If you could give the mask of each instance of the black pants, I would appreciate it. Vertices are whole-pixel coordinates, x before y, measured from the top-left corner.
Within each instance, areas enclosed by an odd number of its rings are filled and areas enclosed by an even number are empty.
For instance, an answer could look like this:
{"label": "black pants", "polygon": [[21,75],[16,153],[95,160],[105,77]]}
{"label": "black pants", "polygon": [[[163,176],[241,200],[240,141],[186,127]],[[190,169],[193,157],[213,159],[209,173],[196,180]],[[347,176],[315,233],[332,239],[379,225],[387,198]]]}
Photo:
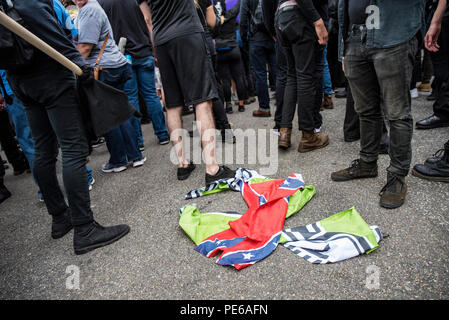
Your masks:
{"label": "black pants", "polygon": [[59,215],[66,211],[68,207],[58,182],[56,172],[56,163],[60,145],[62,153],[62,169],[64,186],[68,200],[73,225],[81,225],[93,221],[93,216],[90,206],[90,197],[88,187],[88,179],[85,166],[88,153],[88,143],[85,133],[73,74],[55,63],[37,67],[24,75],[9,75],[10,84],[19,99],[25,107],[27,116],[35,146],[35,155],[33,172],[40,189],[44,197],[48,212],[52,215]]}
{"label": "black pants", "polygon": [[449,119],[449,91],[448,93],[449,85],[449,17],[443,18],[441,32],[438,41],[440,47],[438,52],[431,52],[431,55],[435,77],[434,81],[437,92],[437,100],[434,102],[433,109],[435,115],[443,119]]}
{"label": "black pants", "polygon": [[245,82],[247,93],[249,97],[253,97],[256,96],[256,92],[255,83],[256,82],[255,75],[250,63],[249,50],[248,46],[244,46],[240,48],[241,52],[241,55],[244,68],[245,76]]}
{"label": "black pants", "polygon": [[313,133],[315,129],[320,128],[322,124],[322,118],[320,114],[320,109],[323,91],[322,78],[324,63],[324,58],[323,53],[324,47],[318,44],[313,26],[300,12],[296,6],[287,7],[278,11],[275,20],[278,39],[281,45],[287,60],[288,70],[287,81],[285,90],[283,112],[281,127],[287,128],[291,128],[296,106],[298,103],[298,114],[299,130],[309,133]]}
{"label": "black pants", "polygon": [[2,157],[1,156],[0,154],[0,189],[4,186],[4,182],[3,182],[5,174],[5,170]]}
{"label": "black pants", "polygon": [[274,118],[275,122],[275,128],[281,128],[284,100],[285,89],[287,84],[287,75],[288,69],[287,60],[285,56],[281,47],[278,42],[276,42],[277,66],[278,70],[276,78],[276,109]]}
{"label": "black pants", "polygon": [[6,111],[0,111],[0,143],[4,151],[9,162],[13,167],[15,171],[25,170],[23,169],[29,168],[28,163],[24,154],[19,148],[17,144],[13,130],[11,126],[9,116]]}
{"label": "black pants", "polygon": [[241,56],[239,47],[235,47],[230,50],[218,51],[217,62],[217,69],[219,78],[222,82],[225,101],[230,103],[232,94],[231,91],[231,78],[235,81],[236,85],[237,93],[239,100],[244,100],[248,98],[246,89],[244,68]]}

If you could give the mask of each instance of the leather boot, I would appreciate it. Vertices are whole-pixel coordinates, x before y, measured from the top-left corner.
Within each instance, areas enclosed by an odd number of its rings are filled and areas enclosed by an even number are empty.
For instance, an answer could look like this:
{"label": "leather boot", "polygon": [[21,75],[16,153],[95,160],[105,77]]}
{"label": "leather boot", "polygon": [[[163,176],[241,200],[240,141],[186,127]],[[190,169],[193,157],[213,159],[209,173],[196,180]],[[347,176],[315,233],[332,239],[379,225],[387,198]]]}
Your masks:
{"label": "leather boot", "polygon": [[279,148],[286,149],[288,149],[291,145],[291,135],[292,129],[290,128],[280,128],[280,135],[278,139],[278,144]]}
{"label": "leather boot", "polygon": [[439,158],[437,153],[434,157],[427,159],[424,164],[419,164],[415,165],[412,171],[413,175],[420,178],[432,181],[443,182],[449,182],[449,142],[445,144],[444,154]]}
{"label": "leather boot", "polygon": [[355,179],[368,178],[373,178],[378,176],[378,169],[377,162],[369,163],[365,162],[359,159],[352,161],[351,166],[345,169],[331,173],[331,180],[338,182],[347,181]]}
{"label": "leather boot", "polygon": [[327,109],[333,109],[334,107],[332,97],[332,95],[326,94],[324,94],[323,99],[322,106],[322,110]]}
{"label": "leather boot", "polygon": [[405,177],[392,174],[393,173],[388,173],[387,183],[382,189],[379,194],[380,196],[380,205],[385,208],[390,209],[394,209],[400,207],[404,203],[406,195],[407,190],[407,186],[405,182]]}
{"label": "leather boot", "polygon": [[327,134],[321,133],[308,133],[303,131],[302,133],[302,137],[298,147],[298,152],[303,153],[308,152],[325,147],[329,144],[329,138]]}

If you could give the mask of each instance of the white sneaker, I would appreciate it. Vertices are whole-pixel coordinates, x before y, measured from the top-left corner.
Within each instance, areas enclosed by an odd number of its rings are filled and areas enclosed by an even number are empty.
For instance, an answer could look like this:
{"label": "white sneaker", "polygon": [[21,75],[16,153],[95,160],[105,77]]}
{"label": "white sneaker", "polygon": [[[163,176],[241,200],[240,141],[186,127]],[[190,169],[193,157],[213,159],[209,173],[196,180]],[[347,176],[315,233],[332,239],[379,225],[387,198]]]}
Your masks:
{"label": "white sneaker", "polygon": [[133,165],[134,169],[136,167],[142,166],[145,162],[147,159],[148,158],[144,157],[141,159],[133,161]]}
{"label": "white sneaker", "polygon": [[419,89],[415,88],[411,90],[410,89],[410,94],[412,99],[420,97],[419,96],[418,90]]}

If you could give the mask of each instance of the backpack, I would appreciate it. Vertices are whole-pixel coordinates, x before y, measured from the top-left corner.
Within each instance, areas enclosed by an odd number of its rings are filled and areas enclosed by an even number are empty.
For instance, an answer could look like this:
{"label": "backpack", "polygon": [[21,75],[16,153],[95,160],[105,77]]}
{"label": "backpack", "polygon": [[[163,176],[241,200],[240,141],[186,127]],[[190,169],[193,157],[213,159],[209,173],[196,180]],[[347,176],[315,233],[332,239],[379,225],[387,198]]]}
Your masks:
{"label": "backpack", "polygon": [[263,16],[262,4],[262,0],[258,0],[258,4],[254,13],[251,18],[252,26],[252,32],[253,34],[258,31],[264,28],[265,28]]}
{"label": "backpack", "polygon": [[[34,48],[27,42],[0,24],[0,69],[12,71],[23,68],[32,64],[34,57]],[[0,10],[15,21],[24,26],[24,22],[14,7],[12,0],[0,0]]]}

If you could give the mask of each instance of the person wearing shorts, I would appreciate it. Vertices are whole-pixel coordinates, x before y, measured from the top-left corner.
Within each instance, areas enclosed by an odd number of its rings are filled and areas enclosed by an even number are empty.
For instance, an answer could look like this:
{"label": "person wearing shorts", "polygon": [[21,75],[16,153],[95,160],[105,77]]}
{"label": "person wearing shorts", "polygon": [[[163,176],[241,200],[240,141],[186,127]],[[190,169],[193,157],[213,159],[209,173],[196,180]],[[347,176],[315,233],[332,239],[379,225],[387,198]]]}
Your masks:
{"label": "person wearing shorts", "polygon": [[[167,122],[171,140],[176,152],[178,163],[178,180],[186,180],[196,165],[187,161],[184,154],[183,145],[182,122],[181,117],[183,106],[194,105],[196,114],[197,125],[201,136],[204,159],[206,166],[206,185],[219,179],[233,177],[236,173],[228,168],[217,164],[215,153],[215,129],[212,111],[212,100],[218,98],[217,86],[209,51],[206,45],[203,27],[197,14],[193,0],[149,0],[148,3],[151,15],[153,43],[161,75],[162,85],[164,89],[167,114]],[[145,0],[139,0],[140,6],[145,5]]]}

